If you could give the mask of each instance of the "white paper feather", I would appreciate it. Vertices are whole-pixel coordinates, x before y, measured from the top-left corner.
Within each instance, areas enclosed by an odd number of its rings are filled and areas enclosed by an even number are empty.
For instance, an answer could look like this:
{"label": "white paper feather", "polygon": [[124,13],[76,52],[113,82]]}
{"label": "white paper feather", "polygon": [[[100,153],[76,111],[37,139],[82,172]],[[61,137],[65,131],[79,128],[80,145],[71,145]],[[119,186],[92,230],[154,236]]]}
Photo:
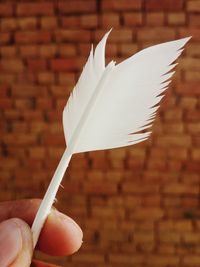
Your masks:
{"label": "white paper feather", "polygon": [[163,95],[161,95],[167,88],[174,73],[172,69],[177,65],[173,63],[181,53],[183,47],[190,38],[186,38],[157,45],[144,49],[121,63],[117,65],[112,61],[105,67],[105,47],[107,38],[110,32],[107,32],[103,38],[97,46],[94,52],[92,46],[89,57],[77,84],[74,89],[63,112],[63,123],[65,136],[67,147],[53,177],[48,189],[42,202],[32,227],[34,246],[36,245],[40,232],[49,213],[61,181],[72,155],[76,153],[90,151],[122,147],[135,144],[145,140],[149,137],[151,131],[143,132],[140,131],[146,130],[151,126]]}

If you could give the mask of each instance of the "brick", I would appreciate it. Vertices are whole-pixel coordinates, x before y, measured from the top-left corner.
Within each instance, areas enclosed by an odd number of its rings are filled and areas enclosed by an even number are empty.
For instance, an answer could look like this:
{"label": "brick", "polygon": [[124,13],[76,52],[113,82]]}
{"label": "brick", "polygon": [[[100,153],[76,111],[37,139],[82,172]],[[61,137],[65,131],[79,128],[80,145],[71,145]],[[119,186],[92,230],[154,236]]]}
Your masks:
{"label": "brick", "polygon": [[19,32],[21,31],[17,32],[16,31],[15,38],[16,42],[22,44],[42,43],[47,43],[51,41],[51,36],[50,32],[46,31],[35,31],[29,32],[23,31]]}
{"label": "brick", "polygon": [[120,16],[118,14],[114,13],[103,13],[100,18],[100,23],[103,28],[107,28],[108,26],[117,28],[119,26],[120,22]]}
{"label": "brick", "polygon": [[180,13],[169,13],[167,19],[168,24],[171,25],[185,25],[186,21],[186,15],[184,13],[178,12]]}
{"label": "brick", "polygon": [[87,174],[87,179],[89,180],[93,180],[95,176],[96,181],[97,180],[101,180],[102,182],[103,178],[103,173],[101,171],[97,170],[89,170]]}
{"label": "brick", "polygon": [[36,105],[37,108],[41,110],[48,110],[52,108],[53,106],[51,99],[41,98],[37,98]]}
{"label": "brick", "polygon": [[189,162],[185,163],[185,169],[188,171],[194,172],[192,171],[196,172],[200,171],[200,164],[199,160],[192,160],[192,158]]}
{"label": "brick", "polygon": [[34,15],[32,16],[41,15],[51,15],[55,12],[54,11],[53,3],[49,2],[33,3],[29,2],[31,3],[18,3],[17,8],[17,15],[22,16],[29,16]]}
{"label": "brick", "polygon": [[184,83],[179,83],[176,87],[176,91],[179,95],[184,96],[193,96],[191,97],[198,96],[200,93],[200,87],[198,82],[196,81],[189,81]]}
{"label": "brick", "polygon": [[52,95],[58,97],[63,97],[63,98],[67,99],[68,93],[66,89],[66,86],[51,86],[50,89],[49,89]]}
{"label": "brick", "polygon": [[160,207],[161,205],[161,197],[157,195],[151,195],[149,196],[144,196],[143,201],[143,206],[148,207]]}
{"label": "brick", "polygon": [[67,41],[70,42],[75,42],[80,40],[80,35],[81,37],[81,41],[84,42],[90,42],[91,38],[91,33],[89,31],[85,30],[59,30],[56,34],[56,40],[59,42]]}
{"label": "brick", "polygon": [[157,145],[164,147],[170,146],[187,147],[191,146],[191,137],[188,135],[175,135],[177,136],[173,135],[174,136],[167,135],[169,136],[158,137],[157,140]]}
{"label": "brick", "polygon": [[191,153],[192,153],[191,158],[194,160],[200,160],[200,149],[198,148],[194,148]]}
{"label": "brick", "polygon": [[100,264],[104,263],[104,259],[103,255],[99,254],[89,253],[85,253],[83,254],[79,253],[79,254],[75,259],[74,257],[73,262],[81,262],[91,264],[102,263]]}
{"label": "brick", "polygon": [[22,109],[20,110],[25,110],[32,109],[33,105],[31,100],[29,99],[16,99],[15,102],[15,106],[18,110]]}
{"label": "brick", "polygon": [[156,27],[154,28],[141,28],[138,32],[138,40],[141,41],[153,41],[151,40],[158,41],[165,41],[172,40],[176,38],[176,33],[174,29],[168,28],[164,28]]}
{"label": "brick", "polygon": [[180,232],[192,232],[193,228],[192,223],[191,221],[186,221],[182,220],[184,221],[176,221],[174,224],[174,229]]}
{"label": "brick", "polygon": [[94,158],[91,163],[92,168],[96,169],[107,170],[109,165],[107,160],[104,158]]}
{"label": "brick", "polygon": [[56,17],[50,16],[52,17],[42,17],[41,19],[41,23],[40,21],[42,29],[46,29],[51,30],[56,29],[58,25],[58,22]]}
{"label": "brick", "polygon": [[142,183],[137,183],[133,181],[134,182],[124,182],[122,186],[122,188],[123,192],[127,193],[142,194],[151,194],[149,193],[155,194],[159,192],[159,185],[151,185],[145,184],[145,185]]}
{"label": "brick", "polygon": [[197,99],[194,97],[182,97],[180,100],[180,106],[184,109],[189,109],[187,110],[194,109],[195,109],[197,104]]}
{"label": "brick", "polygon": [[56,139],[54,134],[47,134],[49,133],[45,134],[44,133],[42,143],[48,146],[48,145],[55,146],[64,145],[64,139],[63,135],[59,134],[59,136],[57,133],[56,137]]}
{"label": "brick", "polygon": [[39,48],[39,52],[38,52],[41,57],[44,58],[42,57],[47,58],[51,58],[56,56],[58,50],[56,46],[52,44],[48,44],[44,45],[40,45]]}
{"label": "brick", "polygon": [[19,164],[18,160],[17,160],[13,158],[12,160],[12,157],[9,161],[4,158],[0,158],[2,166],[4,166],[4,168],[9,170],[17,168],[19,165]]}
{"label": "brick", "polygon": [[80,25],[84,28],[90,28],[88,29],[96,28],[98,25],[98,17],[95,15],[83,15],[85,16],[81,16],[80,21]]}
{"label": "brick", "polygon": [[135,231],[146,232],[146,231],[151,232],[153,232],[155,228],[155,223],[152,221],[139,221],[141,222],[137,221],[139,222],[135,222]]}
{"label": "brick", "polygon": [[160,219],[164,216],[164,213],[162,209],[158,208],[151,208],[147,207],[149,208],[141,208],[140,210],[136,210],[131,214],[132,219],[137,220],[143,220],[148,219],[150,221],[154,221]]}
{"label": "brick", "polygon": [[200,23],[198,17],[199,19],[199,15],[197,14],[192,14],[190,15],[189,16],[189,24],[192,26],[196,27],[200,26]]}
{"label": "brick", "polygon": [[29,148],[29,152],[30,158],[37,159],[44,159],[45,157],[45,149],[41,147],[34,147],[30,149]]}
{"label": "brick", "polygon": [[[63,128],[61,124],[55,122],[54,124],[53,122],[49,128],[49,132],[52,133],[56,134],[59,133],[59,134],[62,133],[63,133]],[[47,100],[44,98],[42,99],[40,100]],[[51,99],[48,99],[48,101],[51,101]]]}
{"label": "brick", "polygon": [[[138,169],[140,170],[144,168],[144,161],[143,159],[139,159],[137,160],[133,158],[129,158],[127,162],[128,169],[129,168],[134,169]],[[122,166],[123,168],[125,167],[123,166]]]}
{"label": "brick", "polygon": [[[75,46],[71,44],[61,44],[60,46],[59,44],[58,51],[59,55],[62,57],[69,57],[76,56],[77,54],[77,50]],[[88,49],[87,52],[89,51]]]}
{"label": "brick", "polygon": [[176,134],[180,133],[184,133],[184,124],[180,122],[172,122],[170,123],[166,123],[163,128],[163,132],[166,133],[172,133]]}
{"label": "brick", "polygon": [[99,207],[95,206],[97,207],[93,207],[92,214],[92,216],[98,218],[102,218],[110,220],[123,219],[125,215],[125,213],[124,209],[120,208],[116,209],[118,210],[113,211],[113,208],[108,207],[104,208],[106,207]]}
{"label": "brick", "polygon": [[198,59],[192,58],[183,58],[180,60],[181,68],[188,70],[199,70],[200,68],[200,64]]}
{"label": "brick", "polygon": [[10,145],[16,146],[31,145],[37,144],[36,143],[36,136],[29,134],[30,135],[20,133],[20,135],[18,134],[6,134],[8,135],[4,136],[3,141]]}
{"label": "brick", "polygon": [[200,1],[198,0],[188,0],[186,6],[187,10],[191,12],[199,12],[200,10]]}
{"label": "brick", "polygon": [[58,81],[59,85],[63,85],[67,86],[66,91],[69,94],[72,90],[73,86],[74,88],[75,82],[75,75],[72,73],[70,73],[68,72],[67,76],[65,72],[60,72],[58,76]]}
{"label": "brick", "polygon": [[13,14],[14,6],[13,7],[12,3],[7,2],[9,3],[3,2],[5,3],[1,3],[0,6],[0,16],[4,17],[11,16]]}
{"label": "brick", "polygon": [[143,24],[143,20],[142,15],[141,13],[125,13],[123,17],[124,19],[124,24],[128,26],[141,26]]}
{"label": "brick", "polygon": [[0,97],[3,97],[7,98],[10,90],[9,91],[9,86],[5,84],[0,84]]}
{"label": "brick", "polygon": [[108,195],[117,193],[117,184],[112,181],[113,182],[105,182],[107,183],[102,182],[98,182],[94,183],[95,182],[85,183],[83,189],[83,191],[86,193],[99,195],[98,194],[104,195]]}
{"label": "brick", "polygon": [[116,1],[112,0],[103,0],[102,3],[102,10],[107,11],[115,11],[136,10],[140,10],[142,7],[142,1],[140,0],[130,1],[132,0],[120,0]]}
{"label": "brick", "polygon": [[15,73],[11,74],[5,74],[7,73],[3,74],[4,73],[0,74],[0,82],[2,83],[6,83],[11,84],[15,82],[16,80],[16,74]]}
{"label": "brick", "polygon": [[200,123],[198,123],[198,119],[196,123],[188,123],[186,127],[187,130],[190,134],[195,135],[199,135],[200,131]]}
{"label": "brick", "polygon": [[158,249],[158,253],[161,254],[159,253],[164,254],[175,254],[175,246],[174,248],[173,244],[168,245],[170,244],[160,244],[159,248]]}
{"label": "brick", "polygon": [[84,13],[88,13],[95,12],[96,10],[96,1],[94,0],[78,0],[75,2],[72,0],[68,0],[67,4],[65,1],[60,1],[58,5],[59,11],[63,14],[78,13],[76,14]]}
{"label": "brick", "polygon": [[48,149],[48,156],[51,158],[61,158],[61,157],[63,153],[63,149],[62,148],[52,147],[48,147],[47,151]]}
{"label": "brick", "polygon": [[27,17],[29,18],[21,18],[17,20],[18,27],[22,30],[35,30],[37,28],[38,22],[36,18],[32,17]]}
{"label": "brick", "polygon": [[17,23],[16,19],[12,18],[5,18],[1,20],[1,30],[3,31],[7,31],[16,30],[17,28]]}
{"label": "brick", "polygon": [[154,170],[164,171],[168,168],[167,167],[165,160],[164,162],[163,159],[150,159],[148,162],[148,169],[152,170],[156,169]]}
{"label": "brick", "polygon": [[1,98],[0,101],[0,108],[5,109],[11,109],[13,106],[13,101],[11,99],[7,98]]}
{"label": "brick", "polygon": [[[88,58],[89,54],[91,50],[91,43],[90,45],[85,43],[81,43],[78,45],[77,52],[77,53],[84,56]],[[107,48],[106,51],[107,53]]]}
{"label": "brick", "polygon": [[54,73],[50,72],[45,71],[47,72],[42,72],[38,73],[38,82],[41,84],[51,84],[55,81],[55,77]]}
{"label": "brick", "polygon": [[47,69],[46,68],[46,61],[42,59],[31,59],[27,61],[28,65],[28,68],[33,71],[38,71]]}
{"label": "brick", "polygon": [[79,27],[80,27],[81,21],[81,20],[80,16],[74,16],[68,15],[70,16],[63,17],[61,21],[62,27],[66,29],[66,28],[69,29],[69,28],[76,29]]}
{"label": "brick", "polygon": [[55,59],[51,61],[51,67],[53,71],[65,71],[80,70],[83,65],[84,61],[85,61],[84,58],[74,58],[70,59],[70,58],[68,59]]}
{"label": "brick", "polygon": [[174,255],[169,256],[168,254],[167,258],[165,255],[149,255],[148,257],[148,261],[152,263],[154,267],[155,266],[166,266],[166,264],[177,266],[179,265],[180,261],[179,257],[177,256],[172,256]]}
{"label": "brick", "polygon": [[200,55],[200,45],[197,43],[190,43],[190,44],[187,48],[187,55],[191,57],[195,57]]}
{"label": "brick", "polygon": [[183,115],[183,111],[178,108],[174,107],[176,108],[172,108],[169,110],[165,111],[164,116],[165,121],[169,121],[172,122],[170,121],[177,122],[182,121]]}
{"label": "brick", "polygon": [[146,153],[145,149],[141,148],[132,147],[131,149],[130,147],[129,153],[129,157],[138,158],[144,159],[146,154]]}
{"label": "brick", "polygon": [[17,59],[13,58],[13,59],[0,60],[2,61],[0,62],[2,71],[13,72],[22,72],[24,69],[24,64],[21,59]]}
{"label": "brick", "polygon": [[181,240],[181,234],[175,231],[167,231],[159,233],[159,238],[158,236],[160,243],[165,244],[180,244]]}
{"label": "brick", "polygon": [[[126,155],[126,149],[120,148],[119,149],[111,150],[109,150],[108,155],[109,158],[116,158],[125,159]],[[103,156],[106,158],[106,155]]]}
{"label": "brick", "polygon": [[174,148],[172,147],[170,148],[165,152],[170,159],[177,160],[187,160],[188,156],[188,150],[185,148],[180,147],[176,147]]}
{"label": "brick", "polygon": [[111,253],[109,256],[109,261],[115,264],[112,266],[116,266],[116,264],[121,264],[119,265],[123,264],[123,266],[127,266],[131,264],[134,264],[135,267],[137,263],[138,265],[139,263],[138,267],[141,263],[142,265],[145,261],[143,257],[141,256],[143,255],[133,254],[128,254],[128,256],[126,252],[126,254],[117,254]]}
{"label": "brick", "polygon": [[175,2],[172,0],[165,0],[161,1],[153,0],[149,0],[145,2],[145,6],[148,12],[149,11],[178,11],[183,9],[183,4],[184,4],[183,0],[178,0]]}
{"label": "brick", "polygon": [[164,13],[162,12],[150,12],[146,13],[146,25],[149,26],[163,26],[164,24],[165,16],[164,18]]}
{"label": "brick", "polygon": [[0,44],[9,44],[11,39],[11,34],[6,32],[7,33],[0,33]]}
{"label": "brick", "polygon": [[3,58],[5,57],[12,58],[12,57],[16,58],[16,56],[17,50],[15,46],[2,46],[0,49],[0,53]]}
{"label": "brick", "polygon": [[27,58],[34,57],[34,58],[37,57],[39,54],[39,47],[36,45],[22,45],[24,46],[20,46],[19,49],[20,53],[22,57],[29,57]]}
{"label": "brick", "polygon": [[153,158],[158,158],[162,159],[166,158],[166,151],[160,148],[152,148],[150,152],[150,156]]}
{"label": "brick", "polygon": [[164,185],[163,190],[164,193],[167,194],[175,194],[180,195],[178,194],[187,195],[185,194],[190,195],[198,195],[199,191],[198,187],[195,186],[197,185],[191,185],[179,183],[172,183],[170,184],[171,183]]}
{"label": "brick", "polygon": [[31,97],[38,96],[39,92],[39,90],[42,88],[38,87],[29,85],[17,84],[18,85],[13,85],[11,91],[12,96],[15,97]]}
{"label": "brick", "polygon": [[114,44],[107,44],[106,47],[106,52],[105,50],[106,54],[106,58],[109,57],[116,57],[118,53],[118,49],[117,45],[113,43]]}
{"label": "brick", "polygon": [[199,266],[200,262],[200,257],[197,255],[187,255],[183,257],[183,264],[187,265],[191,265],[192,263],[192,266]]}
{"label": "brick", "polygon": [[200,72],[195,70],[191,71],[187,71],[185,74],[185,78],[186,82],[189,82],[192,81],[190,82],[195,81],[200,81],[199,73]]}

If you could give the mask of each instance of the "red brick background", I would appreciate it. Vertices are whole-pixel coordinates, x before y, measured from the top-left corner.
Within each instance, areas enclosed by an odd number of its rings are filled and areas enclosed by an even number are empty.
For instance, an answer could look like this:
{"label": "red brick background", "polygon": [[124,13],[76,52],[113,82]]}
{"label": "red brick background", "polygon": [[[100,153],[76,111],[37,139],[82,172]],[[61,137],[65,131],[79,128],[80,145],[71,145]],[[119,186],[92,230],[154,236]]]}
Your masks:
{"label": "red brick background", "polygon": [[153,133],[150,139],[143,143],[127,148],[81,154],[74,156],[63,181],[64,189],[60,189],[57,206],[78,221],[84,232],[84,241],[81,251],[72,257],[52,260],[65,266],[78,267],[189,267],[200,266],[200,91],[200,0],[80,0],[52,1],[33,1],[0,1],[0,58],[0,182],[0,200],[42,197],[52,176],[65,147],[62,125],[62,110],[87,58],[91,43],[96,44],[107,30],[113,27],[107,46],[107,58],[114,58],[117,62],[150,45],[192,35],[193,37],[179,61],[176,74],[163,102],[153,128]]}

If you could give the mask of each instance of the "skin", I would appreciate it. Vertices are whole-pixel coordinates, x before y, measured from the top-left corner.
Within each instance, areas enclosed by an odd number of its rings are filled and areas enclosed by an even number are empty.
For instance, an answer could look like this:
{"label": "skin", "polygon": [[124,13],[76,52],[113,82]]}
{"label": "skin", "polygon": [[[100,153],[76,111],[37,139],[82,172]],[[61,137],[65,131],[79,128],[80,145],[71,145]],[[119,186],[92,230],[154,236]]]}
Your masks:
{"label": "skin", "polygon": [[[32,224],[41,201],[37,199],[33,199],[31,200],[24,200],[12,201],[0,203],[0,249],[5,252],[0,254],[0,266],[7,267],[58,267],[58,266],[32,259],[33,252],[32,241],[32,236],[30,227]],[[61,213],[55,209],[52,210],[46,221],[39,238],[36,249],[53,256],[66,256],[72,254],[78,250],[82,243],[83,233],[79,226],[69,217]],[[5,242],[1,241],[1,237],[6,233],[4,229],[10,225],[13,227],[17,227],[17,239],[14,235],[10,234],[8,249]],[[10,263],[5,266],[2,263],[6,261]],[[12,257],[8,254],[12,252],[13,251]],[[8,258],[12,260],[9,262]]]}

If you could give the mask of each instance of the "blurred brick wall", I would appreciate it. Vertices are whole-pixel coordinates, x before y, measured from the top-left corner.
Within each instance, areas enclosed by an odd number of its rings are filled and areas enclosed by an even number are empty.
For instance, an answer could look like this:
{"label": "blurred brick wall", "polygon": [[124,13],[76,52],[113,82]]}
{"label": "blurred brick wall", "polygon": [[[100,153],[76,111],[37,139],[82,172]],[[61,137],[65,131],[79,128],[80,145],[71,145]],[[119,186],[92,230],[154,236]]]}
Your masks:
{"label": "blurred brick wall", "polygon": [[107,46],[107,58],[113,58],[119,61],[152,44],[192,35],[193,37],[179,61],[176,74],[164,100],[154,125],[152,137],[146,142],[127,148],[81,154],[74,156],[63,181],[64,189],[60,189],[57,206],[69,215],[76,219],[84,231],[84,243],[79,253],[69,258],[53,259],[66,266],[79,267],[120,267],[189,267],[200,266],[200,211],[199,207],[200,187],[200,66],[200,0],[93,0],[37,1],[1,1],[0,6],[0,54],[1,58],[0,73],[0,200],[42,197],[65,147],[62,125],[62,110],[88,55],[91,43],[96,44],[107,30],[113,27]]}

